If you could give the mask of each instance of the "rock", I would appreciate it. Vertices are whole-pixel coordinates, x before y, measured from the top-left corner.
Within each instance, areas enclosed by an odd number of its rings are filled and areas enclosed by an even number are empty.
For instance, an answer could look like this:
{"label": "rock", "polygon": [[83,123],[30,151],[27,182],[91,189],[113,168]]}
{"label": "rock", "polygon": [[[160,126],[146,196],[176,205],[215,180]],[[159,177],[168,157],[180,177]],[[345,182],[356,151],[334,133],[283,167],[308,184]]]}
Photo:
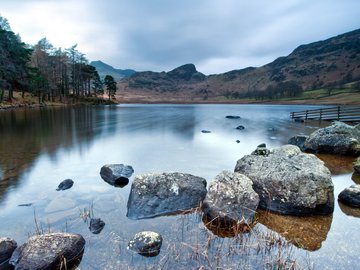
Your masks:
{"label": "rock", "polygon": [[224,171],[217,175],[209,186],[209,190],[202,205],[202,209],[207,220],[211,220],[214,223],[219,224],[219,227],[235,227],[240,230],[247,231],[254,218],[254,215],[259,203],[259,195],[252,189],[253,182],[247,177],[239,173],[235,173],[228,171]]}
{"label": "rock", "polygon": [[7,264],[17,246],[17,245],[16,241],[12,240],[11,238],[5,237],[0,237],[0,269],[4,269],[1,267],[5,267]]}
{"label": "rock", "polygon": [[111,185],[116,186],[122,187],[128,184],[130,178],[134,172],[132,166],[121,164],[107,164],[109,165],[104,165],[101,169],[100,174],[103,180]]}
{"label": "rock", "polygon": [[57,191],[69,189],[73,186],[74,183],[73,180],[69,179],[65,179],[67,180],[64,180],[59,184],[57,189],[56,189]]}
{"label": "rock", "polygon": [[92,218],[90,219],[90,223],[89,230],[94,234],[99,234],[101,232],[105,225],[105,222],[99,218]]}
{"label": "rock", "polygon": [[129,241],[128,245],[128,249],[134,251],[143,256],[150,257],[157,256],[160,252],[161,247],[162,243],[163,240],[161,235],[155,232],[149,231],[144,231],[136,234],[135,235],[132,240]]}
{"label": "rock", "polygon": [[240,116],[232,115],[227,115],[226,118],[229,119],[240,119],[241,117]]}
{"label": "rock", "polygon": [[72,209],[77,205],[77,202],[74,200],[70,198],[64,197],[66,196],[59,195],[52,199],[49,203],[45,208],[45,213],[50,213],[54,212],[67,210]]}
{"label": "rock", "polygon": [[236,143],[240,143],[240,140],[236,140]]}
{"label": "rock", "polygon": [[173,214],[189,210],[198,207],[199,205],[204,199],[206,195],[206,180],[203,178],[183,173],[174,172],[174,173],[149,174],[139,175],[135,178],[132,184],[130,194],[127,205],[127,218],[135,219],[149,218],[169,214]]}
{"label": "rock", "polygon": [[304,216],[309,215],[324,215],[332,213],[334,208],[334,202],[333,185],[330,171],[325,167],[323,162],[314,155],[302,153],[298,146],[286,145],[268,152],[268,155],[256,155],[256,153],[245,156],[237,161],[235,171],[243,174],[249,177],[254,183],[253,187],[260,197],[259,209],[260,208],[283,214]]}
{"label": "rock", "polygon": [[355,184],[345,189],[339,194],[338,199],[338,200],[347,205],[353,207],[360,208],[360,186],[359,184]]}
{"label": "rock", "polygon": [[238,125],[240,126],[236,127],[236,129],[240,130],[244,130],[246,128],[242,125]]}
{"label": "rock", "polygon": [[48,233],[50,234],[37,235],[30,237],[26,243],[21,246],[16,248],[10,260],[10,264],[14,265],[16,270],[34,270],[39,269],[43,270],[60,269],[60,265],[66,262],[66,266],[68,269],[72,266],[80,263],[84,250],[85,242],[84,238],[79,234],[59,233]]}
{"label": "rock", "polygon": [[360,131],[357,125],[354,127],[341,122],[334,122],[333,124],[327,127],[319,129],[311,134],[305,141],[304,146],[306,152],[317,153],[326,153],[342,155],[351,155],[356,156],[360,155]]}
{"label": "rock", "polygon": [[32,206],[32,203],[24,203],[22,204],[18,204],[18,206],[23,207],[27,207]]}
{"label": "rock", "polygon": [[301,123],[305,122],[305,120],[301,118],[294,118],[294,122],[297,122]]}
{"label": "rock", "polygon": [[257,147],[255,151],[252,152],[252,156],[253,155],[268,156],[270,154],[270,150],[266,148],[266,144],[264,143],[262,144],[261,144]]}
{"label": "rock", "polygon": [[307,140],[309,136],[303,135],[297,135],[292,137],[288,140],[288,144],[294,145],[297,146],[303,151],[305,150],[304,144],[306,140]]}
{"label": "rock", "polygon": [[356,159],[353,165],[353,167],[356,173],[360,174],[360,157]]}
{"label": "rock", "polygon": [[211,133],[211,131],[207,130],[203,130],[200,132],[205,133]]}

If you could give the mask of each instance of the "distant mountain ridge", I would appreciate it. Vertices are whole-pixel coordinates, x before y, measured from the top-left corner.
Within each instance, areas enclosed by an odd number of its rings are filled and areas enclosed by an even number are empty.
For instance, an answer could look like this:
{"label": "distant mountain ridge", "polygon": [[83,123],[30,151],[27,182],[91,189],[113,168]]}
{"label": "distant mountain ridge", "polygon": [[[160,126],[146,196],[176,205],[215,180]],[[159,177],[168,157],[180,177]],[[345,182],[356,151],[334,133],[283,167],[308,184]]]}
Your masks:
{"label": "distant mountain ridge", "polygon": [[323,87],[332,87],[346,83],[360,80],[360,29],[353,31],[324,40],[300,46],[287,56],[280,57],[270,63],[260,67],[250,67],[243,69],[230,71],[222,74],[206,76],[196,70],[194,64],[187,64],[168,72],[138,72],[129,77],[122,80],[119,85],[119,92],[125,99],[127,95],[149,96],[162,96],[166,98],[185,98],[192,99],[201,97],[205,98],[223,96],[228,92],[242,94],[257,91],[263,91],[269,86],[291,81],[295,82],[305,90]]}
{"label": "distant mountain ridge", "polygon": [[131,69],[117,69],[99,60],[97,61],[93,61],[89,64],[95,67],[98,72],[100,77],[103,78],[107,75],[111,75],[114,79],[118,81],[124,78],[129,77],[135,73],[136,73],[136,71]]}

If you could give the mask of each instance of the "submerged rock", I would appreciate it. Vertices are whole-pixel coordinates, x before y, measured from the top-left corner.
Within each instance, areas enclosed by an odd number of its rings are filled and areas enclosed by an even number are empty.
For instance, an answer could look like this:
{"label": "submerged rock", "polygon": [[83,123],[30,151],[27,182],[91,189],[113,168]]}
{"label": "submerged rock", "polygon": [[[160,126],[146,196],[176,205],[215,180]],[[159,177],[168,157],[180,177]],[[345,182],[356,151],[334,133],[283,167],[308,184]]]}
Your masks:
{"label": "submerged rock", "polygon": [[203,201],[206,195],[206,179],[189,174],[175,172],[173,173],[157,173],[140,175],[136,176],[132,184],[129,199],[127,205],[128,211],[127,216],[132,219],[139,219],[177,213],[195,208]]}
{"label": "submerged rock", "polygon": [[161,235],[155,232],[149,231],[144,231],[136,234],[135,235],[132,240],[129,241],[128,245],[128,249],[134,251],[143,256],[150,257],[157,256],[160,252],[161,247],[162,243],[163,240]]}
{"label": "submerged rock", "polygon": [[339,194],[338,199],[338,200],[347,205],[353,207],[360,208],[360,186],[359,184],[355,184],[345,189]]}
{"label": "submerged rock", "polygon": [[334,206],[333,183],[332,183],[330,171],[325,167],[323,162],[314,155],[302,153],[297,146],[290,145],[286,145],[269,151],[267,155],[259,155],[255,153],[245,156],[238,161],[234,171],[244,174],[249,177],[254,183],[253,187],[260,197],[259,207],[265,209],[282,214],[306,216],[307,215],[325,215],[333,212]]}
{"label": "submerged rock", "polygon": [[128,184],[130,178],[134,172],[134,170],[132,166],[121,164],[109,164],[103,166],[100,171],[100,174],[103,180],[111,185],[116,186],[122,187]]}
{"label": "submerged rock", "polygon": [[259,203],[259,195],[252,189],[253,182],[247,177],[239,173],[235,173],[228,171],[224,171],[217,175],[209,186],[209,190],[202,205],[202,209],[207,220],[211,220],[211,223],[215,223],[220,227],[227,227],[232,228],[236,227],[237,230],[247,231],[250,227],[250,225],[253,221],[255,213]]}
{"label": "submerged rock", "polygon": [[360,126],[358,125],[354,127],[341,122],[334,122],[333,124],[327,127],[319,129],[311,134],[305,141],[304,146],[306,152],[319,153],[328,153],[342,155],[352,155],[356,156],[360,155]]}
{"label": "submerged rock", "polygon": [[205,133],[211,133],[211,131],[207,130],[203,130],[200,132]]}
{"label": "submerged rock", "polygon": [[90,223],[89,230],[94,234],[99,234],[101,232],[105,225],[105,222],[99,218],[92,218],[90,219]]}
{"label": "submerged rock", "polygon": [[30,237],[26,243],[21,246],[16,248],[10,260],[10,264],[14,265],[17,270],[34,270],[39,269],[43,270],[60,269],[60,265],[63,264],[63,268],[66,266],[69,270],[71,266],[81,263],[80,262],[84,251],[85,241],[83,237],[79,234],[59,233],[50,233],[48,234],[38,235]]}
{"label": "submerged rock", "polygon": [[70,179],[66,179],[64,180],[59,184],[57,189],[56,189],[57,191],[69,189],[73,186],[74,182],[74,181]]}
{"label": "submerged rock", "polygon": [[241,117],[240,116],[232,115],[227,115],[226,118],[229,119],[240,119]]}
{"label": "submerged rock", "polygon": [[246,128],[242,125],[240,125],[235,128],[238,130],[243,130]]}
{"label": "submerged rock", "polygon": [[7,237],[0,237],[0,269],[2,269],[6,267],[7,264],[8,266],[8,262],[17,246],[17,242],[12,239]]}

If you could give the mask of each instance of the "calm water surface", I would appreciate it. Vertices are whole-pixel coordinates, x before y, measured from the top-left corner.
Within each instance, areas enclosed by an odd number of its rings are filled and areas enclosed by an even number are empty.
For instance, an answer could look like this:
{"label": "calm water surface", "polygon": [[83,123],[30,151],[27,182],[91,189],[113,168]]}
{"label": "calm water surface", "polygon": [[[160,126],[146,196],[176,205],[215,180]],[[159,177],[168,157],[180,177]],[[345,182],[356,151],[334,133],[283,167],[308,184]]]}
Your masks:
{"label": "calm water surface", "polygon": [[[206,269],[221,267],[225,269],[270,269],[277,265],[277,257],[299,267],[321,269],[353,269],[357,267],[360,245],[360,212],[336,204],[333,216],[317,218],[301,219],[259,213],[259,221],[251,233],[224,238],[216,236],[201,220],[201,213],[196,213],[135,221],[126,217],[126,205],[133,177],[125,188],[117,188],[109,185],[100,178],[99,171],[104,164],[119,163],[132,165],[135,171],[134,175],[153,172],[184,172],[203,177],[209,182],[223,170],[233,170],[238,159],[254,150],[258,144],[265,143],[271,148],[285,144],[290,137],[297,134],[309,134],[321,126],[329,124],[320,122],[294,123],[289,117],[289,112],[313,108],[308,106],[238,105],[123,105],[103,107],[78,107],[0,112],[0,236],[11,237],[21,244],[31,235],[39,231],[64,231],[82,234],[86,240],[86,249],[79,269],[197,269],[202,266]],[[126,247],[129,240],[134,234],[143,230],[152,230],[161,233],[164,239],[162,250],[158,257],[146,258],[128,251]],[[323,156],[332,171],[336,197],[341,190],[359,180],[352,176],[351,160]],[[96,236],[89,231],[89,220],[85,214],[90,210],[92,216],[104,220],[106,224],[102,232]],[[76,182],[71,189],[59,192],[55,190],[58,184],[68,177]],[[239,115],[242,119],[226,119],[225,115]],[[244,125],[246,130],[235,130],[238,125]],[[207,135],[201,130],[211,130]],[[31,206],[17,206],[20,204],[31,204]]]}

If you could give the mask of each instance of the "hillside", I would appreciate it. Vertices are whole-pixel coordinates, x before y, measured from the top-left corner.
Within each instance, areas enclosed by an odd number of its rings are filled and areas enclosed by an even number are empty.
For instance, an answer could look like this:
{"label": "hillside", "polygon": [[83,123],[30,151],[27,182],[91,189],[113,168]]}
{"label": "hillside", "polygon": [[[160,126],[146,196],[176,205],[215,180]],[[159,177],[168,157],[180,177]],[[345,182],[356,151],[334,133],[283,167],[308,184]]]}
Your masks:
{"label": "hillside", "polygon": [[113,67],[99,60],[97,61],[93,61],[89,64],[95,67],[99,74],[101,78],[103,78],[107,75],[111,75],[117,81],[130,76],[137,72],[136,71],[131,69],[126,69],[124,70],[120,69],[116,69]]}
{"label": "hillside", "polygon": [[222,74],[206,76],[196,70],[195,66],[191,64],[184,65],[169,72],[140,72],[122,80],[119,85],[119,98],[125,100],[129,100],[144,97],[172,101],[176,100],[191,101],[199,99],[215,99],[231,95],[241,96],[248,95],[254,92],[264,91],[270,86],[276,86],[286,82],[295,82],[304,90],[308,90],[331,87],[335,87],[360,80],[360,29],[324,40],[300,46],[287,56],[277,58],[272,62],[261,67],[250,67],[243,69],[230,71]]}

